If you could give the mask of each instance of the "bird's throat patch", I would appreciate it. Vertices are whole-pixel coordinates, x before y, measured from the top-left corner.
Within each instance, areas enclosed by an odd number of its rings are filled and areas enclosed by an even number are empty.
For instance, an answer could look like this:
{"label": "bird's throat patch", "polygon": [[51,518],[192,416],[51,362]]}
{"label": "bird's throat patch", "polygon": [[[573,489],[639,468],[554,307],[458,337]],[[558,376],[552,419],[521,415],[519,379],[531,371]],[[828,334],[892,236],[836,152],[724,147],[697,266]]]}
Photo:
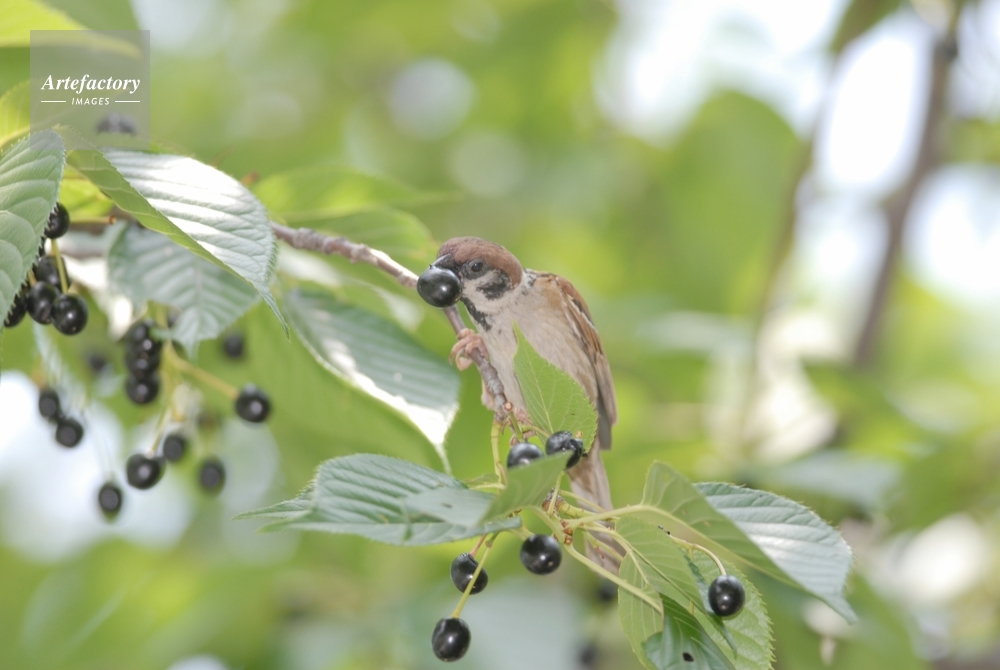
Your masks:
{"label": "bird's throat patch", "polygon": [[492,326],[487,316],[477,309],[468,298],[462,298],[461,300],[465,305],[471,317],[484,331],[491,331]]}

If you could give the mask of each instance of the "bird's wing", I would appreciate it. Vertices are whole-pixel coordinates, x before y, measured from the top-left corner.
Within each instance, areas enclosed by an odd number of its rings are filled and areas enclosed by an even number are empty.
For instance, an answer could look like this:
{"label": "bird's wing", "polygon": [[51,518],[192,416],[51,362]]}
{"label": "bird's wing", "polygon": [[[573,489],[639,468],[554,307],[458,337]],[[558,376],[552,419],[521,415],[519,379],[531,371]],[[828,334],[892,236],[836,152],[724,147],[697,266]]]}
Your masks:
{"label": "bird's wing", "polygon": [[581,295],[569,281],[557,275],[552,275],[563,294],[569,298],[566,304],[566,310],[570,321],[592,363],[597,383],[598,397],[592,399],[601,419],[598,434],[598,440],[602,449],[610,448],[610,426],[617,422],[617,408],[615,392],[610,366],[598,333],[586,304]]}

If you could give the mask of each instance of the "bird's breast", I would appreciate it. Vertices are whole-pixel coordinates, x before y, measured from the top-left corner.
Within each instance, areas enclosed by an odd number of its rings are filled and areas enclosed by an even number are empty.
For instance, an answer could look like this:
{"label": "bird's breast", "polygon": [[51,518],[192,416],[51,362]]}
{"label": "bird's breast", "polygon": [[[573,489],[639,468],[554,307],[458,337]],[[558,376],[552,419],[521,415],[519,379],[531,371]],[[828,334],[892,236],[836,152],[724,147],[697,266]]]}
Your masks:
{"label": "bird's breast", "polygon": [[504,386],[506,397],[516,407],[526,409],[519,381],[514,372],[514,358],[517,352],[517,343],[514,327],[516,323],[526,339],[541,357],[565,371],[580,384],[591,401],[595,402],[598,394],[593,365],[572,325],[562,307],[543,300],[544,296],[527,294],[500,313],[491,316],[489,329],[479,328],[489,353],[491,362]]}

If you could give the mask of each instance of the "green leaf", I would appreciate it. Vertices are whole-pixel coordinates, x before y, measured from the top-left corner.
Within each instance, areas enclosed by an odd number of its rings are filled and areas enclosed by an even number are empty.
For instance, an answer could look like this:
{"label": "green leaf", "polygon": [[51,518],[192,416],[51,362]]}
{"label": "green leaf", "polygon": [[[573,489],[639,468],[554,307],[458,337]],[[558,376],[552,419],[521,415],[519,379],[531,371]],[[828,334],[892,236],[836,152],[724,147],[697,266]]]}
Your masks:
{"label": "green leaf", "polygon": [[666,598],[663,600],[664,610],[664,630],[650,637],[643,645],[643,652],[657,670],[736,670],[728,658],[712,639],[694,616],[672,599]]}
{"label": "green leaf", "polygon": [[314,480],[296,499],[267,508],[240,515],[242,519],[261,518],[278,520],[264,528],[271,530],[307,530],[356,535],[388,544],[403,546],[414,546],[442,543],[519,527],[519,517],[486,524],[469,526],[443,521],[432,515],[407,509],[407,501],[416,500],[416,495],[443,489],[470,492],[460,481],[450,476],[400,459],[370,454],[356,454],[328,460],[321,465]]}
{"label": "green leaf", "polygon": [[515,326],[518,348],[514,358],[514,370],[521,387],[529,415],[533,423],[548,435],[564,430],[581,437],[587,449],[592,445],[597,429],[597,415],[584,390],[572,377],[540,356],[526,339],[519,328]]}
{"label": "green leaf", "polygon": [[[623,588],[619,588],[618,592],[620,621],[624,632],[635,654],[646,668],[653,668],[643,648],[644,643],[652,637],[664,630],[664,622],[663,613],[652,607],[652,605]],[[619,572],[619,577],[654,599],[658,598],[657,593],[646,584],[633,556],[629,554],[624,557]]]}
{"label": "green leaf", "polygon": [[113,245],[108,258],[110,284],[138,306],[150,300],[176,307],[182,312],[171,330],[171,337],[181,343],[190,353],[198,341],[217,337],[253,305],[259,295],[251,286],[229,272],[176,244],[163,235],[130,224],[122,233]]}
{"label": "green leaf", "polygon": [[277,503],[267,507],[238,515],[234,519],[247,519],[260,518],[281,520],[286,519],[293,519],[308,514],[312,507],[315,484],[311,481],[295,498]]}
{"label": "green leaf", "polygon": [[[40,240],[50,212],[55,205],[66,155],[60,137],[49,131],[43,131],[30,138],[24,138],[0,157],[0,315],[6,316],[37,255]],[[0,333],[4,327],[0,318]]]}
{"label": "green leaf", "polygon": [[85,28],[60,11],[51,8],[40,2],[33,0],[5,0],[4,10],[0,15],[0,47],[21,46],[30,46],[30,30],[79,30]]}
{"label": "green leaf", "polygon": [[840,533],[803,505],[770,492],[740,487],[725,483],[698,483],[696,487],[712,507],[730,520],[781,570],[796,583],[823,600],[850,622],[857,618],[843,595],[847,578],[853,564],[852,551]]}
{"label": "green leaf", "polygon": [[300,224],[358,212],[390,205],[408,205],[428,200],[428,196],[413,188],[393,180],[364,173],[350,168],[328,165],[320,165],[301,168],[263,178],[253,186],[253,191],[268,208],[289,224]]}
{"label": "green leaf", "polygon": [[418,493],[403,499],[403,506],[412,513],[423,514],[460,526],[469,527],[477,527],[483,519],[489,518],[486,513],[497,496],[485,492],[464,488],[441,487]]}
{"label": "green leaf", "polygon": [[515,511],[526,507],[540,504],[552,489],[560,475],[564,472],[569,456],[557,454],[539,459],[526,465],[508,470],[508,483],[504,491],[493,500],[492,504],[481,520],[487,520],[505,517]]}
{"label": "green leaf", "polygon": [[162,233],[178,244],[243,278],[257,290],[284,327],[284,322],[269,288],[276,257],[276,241],[265,209],[242,184],[214,168],[187,157],[110,149],[104,154],[89,149],[70,152],[69,162],[122,208],[149,229]]}
{"label": "green leaf", "polygon": [[444,439],[457,410],[460,380],[457,373],[447,362],[425,349],[410,335],[394,324],[360,308],[342,303],[327,292],[312,289],[291,291],[282,300],[293,329],[318,362],[326,369],[357,388],[394,408],[408,418],[432,443],[447,467],[447,458],[443,447]]}
{"label": "green leaf", "polygon": [[30,125],[30,82],[26,81],[16,85],[7,91],[0,99],[0,148],[13,139],[27,132]]}
{"label": "green leaf", "polygon": [[857,618],[843,595],[847,575],[853,562],[850,549],[838,532],[805,507],[775,494],[723,484],[701,484],[695,487],[669,465],[657,461],[650,469],[643,495],[643,505],[660,509],[720,549],[731,552],[758,570],[799,587],[823,600],[850,622]]}
{"label": "green leaf", "polygon": [[662,529],[634,517],[624,517],[617,522],[615,529],[626,541],[632,549],[633,558],[641,569],[641,574],[647,584],[661,594],[664,593],[664,581],[685,597],[702,607],[702,595],[683,550]]}
{"label": "green leaf", "polygon": [[710,612],[707,595],[709,584],[719,573],[714,561],[702,552],[697,551],[689,564],[702,594],[703,607],[695,609],[694,615],[709,635],[728,657],[737,670],[771,670],[773,657],[772,646],[773,634],[763,598],[752,582],[745,575],[728,563],[725,565],[727,572],[739,578],[743,583],[746,595],[744,607],[737,615],[723,619]]}

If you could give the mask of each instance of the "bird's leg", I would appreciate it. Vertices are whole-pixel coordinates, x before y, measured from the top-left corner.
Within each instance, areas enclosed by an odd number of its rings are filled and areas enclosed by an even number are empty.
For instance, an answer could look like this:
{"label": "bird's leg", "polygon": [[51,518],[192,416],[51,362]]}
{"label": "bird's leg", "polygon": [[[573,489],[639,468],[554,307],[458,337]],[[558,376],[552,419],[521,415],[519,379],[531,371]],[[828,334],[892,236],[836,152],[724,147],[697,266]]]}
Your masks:
{"label": "bird's leg", "polygon": [[466,370],[473,362],[470,357],[470,352],[477,350],[484,356],[488,355],[485,345],[480,334],[470,329],[466,328],[460,331],[457,335],[458,340],[452,349],[448,360],[455,363],[459,370]]}

